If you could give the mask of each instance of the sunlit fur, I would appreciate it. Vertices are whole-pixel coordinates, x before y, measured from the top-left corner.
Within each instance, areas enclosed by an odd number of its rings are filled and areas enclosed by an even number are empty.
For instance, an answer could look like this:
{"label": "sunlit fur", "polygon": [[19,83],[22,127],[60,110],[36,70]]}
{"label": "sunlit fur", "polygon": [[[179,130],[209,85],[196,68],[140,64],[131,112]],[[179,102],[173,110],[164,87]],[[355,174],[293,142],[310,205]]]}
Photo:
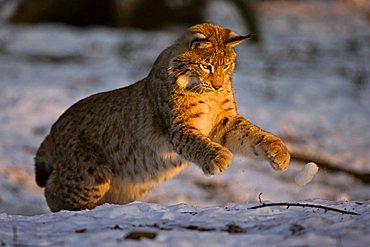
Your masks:
{"label": "sunlit fur", "polygon": [[225,171],[232,162],[233,153],[261,158],[269,161],[273,168],[284,171],[288,168],[290,156],[283,142],[277,137],[252,124],[237,113],[231,79],[234,68],[235,56],[234,47],[246,38],[230,30],[209,24],[199,24],[188,29],[175,43],[160,54],[147,77],[127,87],[93,95],[79,101],[64,112],[52,127],[50,132],[38,149],[35,159],[36,182],[45,189],[45,196],[51,211],[90,209],[104,203],[113,203],[122,204],[141,199],[156,185],[176,175],[191,163],[198,165],[207,176]]}
{"label": "sunlit fur", "polygon": [[[170,67],[170,71],[175,78],[180,78],[181,81],[183,77],[188,78],[188,83],[182,83],[182,86],[189,90],[200,93],[223,89],[231,83],[231,76],[233,72],[235,59],[236,55],[232,45],[227,44],[228,34],[232,31],[225,29],[219,29],[207,28],[207,25],[199,25],[193,27],[190,29],[194,36],[186,36],[191,39],[199,33],[202,33],[209,42],[203,42],[206,44],[204,48],[190,48],[171,61]],[[192,40],[187,40],[190,44]],[[209,71],[206,70],[210,67]]]}

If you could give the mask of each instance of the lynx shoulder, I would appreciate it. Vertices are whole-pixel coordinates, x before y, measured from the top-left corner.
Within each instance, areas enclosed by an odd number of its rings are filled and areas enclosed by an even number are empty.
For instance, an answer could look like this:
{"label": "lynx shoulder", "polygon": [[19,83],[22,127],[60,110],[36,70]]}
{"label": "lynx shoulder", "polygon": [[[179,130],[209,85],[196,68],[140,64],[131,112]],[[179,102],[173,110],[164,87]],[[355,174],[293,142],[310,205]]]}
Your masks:
{"label": "lynx shoulder", "polygon": [[258,157],[269,161],[273,168],[280,170],[287,170],[290,156],[283,142],[277,137],[252,124],[237,113],[231,79],[235,64],[235,55],[234,47],[247,38],[227,29],[209,24],[200,24],[191,27],[173,44],[160,54],[147,77],[127,87],[90,96],[77,102],[64,112],[52,127],[50,132],[38,149],[35,159],[36,183],[45,189],[45,196],[51,211],[88,209],[104,203],[122,204],[141,199],[156,185],[174,176],[191,163],[198,165],[206,175],[217,174],[226,170],[231,165],[233,154]]}

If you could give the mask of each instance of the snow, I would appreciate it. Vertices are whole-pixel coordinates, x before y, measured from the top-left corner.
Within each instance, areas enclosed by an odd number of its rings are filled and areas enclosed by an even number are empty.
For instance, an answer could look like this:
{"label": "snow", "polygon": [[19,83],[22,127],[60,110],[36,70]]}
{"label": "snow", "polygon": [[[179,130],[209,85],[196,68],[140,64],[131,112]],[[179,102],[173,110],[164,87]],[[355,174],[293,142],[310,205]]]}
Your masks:
{"label": "snow", "polygon": [[[316,204],[358,213],[361,215],[350,215],[314,208],[290,207],[267,207],[256,209],[249,209],[259,203],[246,203],[228,204],[222,207],[195,207],[184,204],[169,206],[140,202],[136,202],[125,205],[104,205],[90,211],[71,212],[65,211],[29,217],[19,216],[0,215],[0,242],[4,246],[139,246],[261,246],[367,246],[370,240],[370,236],[366,233],[370,232],[370,202],[359,203],[353,202],[335,202],[319,200],[302,201],[302,203]],[[150,237],[137,240],[127,239],[135,234],[140,235],[146,235]]]}
{"label": "snow", "polygon": [[303,186],[304,186],[310,182],[311,182],[314,177],[317,173],[319,169],[318,166],[313,162],[309,162],[311,163],[307,163],[303,168],[295,177],[295,181],[298,185]]}
{"label": "snow", "polygon": [[[0,214],[0,245],[83,246],[103,245],[154,246],[221,246],[295,246],[299,245],[322,246],[366,246],[369,242],[369,224],[370,186],[346,174],[330,172],[321,168],[310,183],[300,187],[293,179],[303,168],[303,164],[293,160],[288,171],[283,173],[274,172],[267,163],[245,158],[235,157],[232,166],[220,175],[206,178],[198,167],[192,165],[177,177],[155,188],[145,201],[121,206],[105,205],[90,211],[49,213],[42,190],[35,185],[33,171],[33,159],[36,149],[60,114],[76,101],[91,94],[128,85],[146,76],[154,60],[160,52],[175,40],[185,27],[174,27],[159,31],[119,30],[99,27],[81,29],[60,25],[15,26],[0,22]],[[247,42],[237,48],[237,66],[233,79],[239,112],[248,119],[266,130],[292,141],[291,146],[318,154],[327,154],[338,166],[359,172],[370,172],[370,27],[358,13],[342,1],[290,2],[270,1],[258,5],[263,32],[263,42],[260,46]],[[247,209],[258,204],[260,199],[264,202],[309,202],[358,212],[362,216],[346,215],[309,208],[284,207],[262,208],[254,210]],[[227,13],[236,11],[231,8],[209,16],[214,23],[229,27],[245,35],[240,19]],[[139,242],[124,239],[130,231],[146,231],[158,233],[154,240],[144,239]],[[223,10],[228,5],[218,1],[213,1],[212,11]],[[240,234],[229,233],[227,224],[233,226]],[[223,8],[214,8],[221,3]]]}

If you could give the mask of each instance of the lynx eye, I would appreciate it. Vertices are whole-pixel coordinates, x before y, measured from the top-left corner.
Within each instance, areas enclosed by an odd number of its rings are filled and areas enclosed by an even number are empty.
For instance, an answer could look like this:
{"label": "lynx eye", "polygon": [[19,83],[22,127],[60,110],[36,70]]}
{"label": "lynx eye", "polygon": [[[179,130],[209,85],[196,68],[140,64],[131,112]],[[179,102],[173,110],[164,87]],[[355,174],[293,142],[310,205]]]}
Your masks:
{"label": "lynx eye", "polygon": [[213,71],[213,66],[211,64],[203,65],[205,64],[201,64],[199,65],[202,70],[208,73],[214,72]]}

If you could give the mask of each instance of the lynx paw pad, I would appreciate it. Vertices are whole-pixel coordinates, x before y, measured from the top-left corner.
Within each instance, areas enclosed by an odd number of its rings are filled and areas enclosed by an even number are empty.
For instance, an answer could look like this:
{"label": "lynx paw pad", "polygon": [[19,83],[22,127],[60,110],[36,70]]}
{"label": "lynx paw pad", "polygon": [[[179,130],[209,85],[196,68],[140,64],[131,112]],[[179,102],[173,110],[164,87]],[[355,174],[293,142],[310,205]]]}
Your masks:
{"label": "lynx paw pad", "polygon": [[216,156],[212,159],[210,163],[203,166],[202,169],[205,175],[215,175],[220,173],[224,171],[230,166],[232,159],[232,154],[228,149],[224,148],[217,152]]}
{"label": "lynx paw pad", "polygon": [[267,148],[266,152],[267,156],[271,163],[271,165],[274,169],[284,171],[288,169],[290,160],[290,155],[286,147],[283,142],[279,139],[275,139],[270,142],[267,143]]}

